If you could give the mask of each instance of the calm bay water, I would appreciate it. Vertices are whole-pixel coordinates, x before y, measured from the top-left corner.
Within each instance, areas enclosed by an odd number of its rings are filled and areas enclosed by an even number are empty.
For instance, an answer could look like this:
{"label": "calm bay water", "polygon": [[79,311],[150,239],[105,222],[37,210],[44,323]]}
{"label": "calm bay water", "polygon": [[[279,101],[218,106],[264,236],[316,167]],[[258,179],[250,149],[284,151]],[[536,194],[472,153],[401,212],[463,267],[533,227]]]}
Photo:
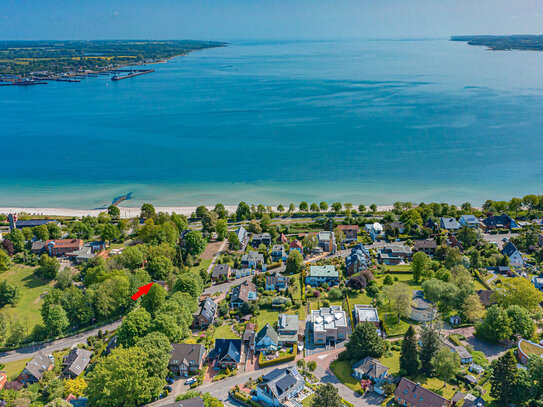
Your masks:
{"label": "calm bay water", "polygon": [[543,192],[543,52],[493,52],[444,39],[409,41],[233,42],[229,47],[196,52],[153,67],[157,72],[114,83],[108,77],[90,78],[78,83],[56,83],[31,87],[0,87],[0,140],[3,152],[0,161],[0,206],[34,206],[90,208],[109,203],[114,196],[133,191],[132,207],[151,200],[155,205],[180,205],[250,202],[270,204],[320,200],[387,204],[398,200],[472,202]]}

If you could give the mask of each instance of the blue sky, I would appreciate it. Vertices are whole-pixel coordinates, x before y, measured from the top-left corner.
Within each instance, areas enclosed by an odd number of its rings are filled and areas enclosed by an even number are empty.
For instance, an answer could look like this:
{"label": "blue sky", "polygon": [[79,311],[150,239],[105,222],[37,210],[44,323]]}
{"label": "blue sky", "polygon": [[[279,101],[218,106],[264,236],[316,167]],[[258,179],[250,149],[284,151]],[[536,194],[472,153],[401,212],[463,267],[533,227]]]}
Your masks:
{"label": "blue sky", "polygon": [[320,39],[353,38],[444,37],[459,34],[510,34],[541,33],[543,12],[542,0],[266,0],[37,0],[0,0],[0,40],[27,39],[112,39],[116,38],[233,40],[238,39]]}

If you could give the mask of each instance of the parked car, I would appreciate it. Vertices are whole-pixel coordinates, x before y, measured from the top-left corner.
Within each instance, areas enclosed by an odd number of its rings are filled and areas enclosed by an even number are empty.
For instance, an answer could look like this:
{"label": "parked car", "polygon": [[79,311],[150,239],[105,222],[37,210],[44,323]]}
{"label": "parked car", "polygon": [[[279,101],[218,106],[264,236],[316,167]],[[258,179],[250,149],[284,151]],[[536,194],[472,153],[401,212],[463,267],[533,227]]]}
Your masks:
{"label": "parked car", "polygon": [[164,387],[163,389],[168,391],[170,394],[173,390],[171,386],[164,386]]}
{"label": "parked car", "polygon": [[167,376],[166,381],[168,384],[174,384],[174,380],[172,378],[168,377]]}
{"label": "parked car", "polygon": [[190,385],[198,381],[197,380],[197,379],[193,377],[188,379],[187,379],[185,383],[186,385]]}

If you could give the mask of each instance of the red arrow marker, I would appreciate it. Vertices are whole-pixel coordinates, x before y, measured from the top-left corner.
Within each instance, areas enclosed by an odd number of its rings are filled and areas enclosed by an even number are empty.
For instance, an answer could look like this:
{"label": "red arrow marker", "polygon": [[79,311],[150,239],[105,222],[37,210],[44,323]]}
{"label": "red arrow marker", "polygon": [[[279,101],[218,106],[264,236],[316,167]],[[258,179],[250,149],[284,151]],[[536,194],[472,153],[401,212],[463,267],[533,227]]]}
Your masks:
{"label": "red arrow marker", "polygon": [[140,297],[143,295],[148,293],[153,284],[152,282],[140,287],[139,287],[138,291],[132,296],[131,295],[131,299],[135,301]]}

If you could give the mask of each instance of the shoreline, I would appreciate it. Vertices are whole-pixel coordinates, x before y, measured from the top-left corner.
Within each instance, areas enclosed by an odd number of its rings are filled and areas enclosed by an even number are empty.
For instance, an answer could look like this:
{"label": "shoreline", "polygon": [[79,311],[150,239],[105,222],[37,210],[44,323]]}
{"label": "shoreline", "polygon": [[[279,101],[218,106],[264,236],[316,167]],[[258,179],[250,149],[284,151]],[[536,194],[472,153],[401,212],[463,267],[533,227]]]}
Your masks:
{"label": "shoreline", "polygon": [[[21,207],[0,207],[0,214],[17,213],[25,213],[34,216],[51,216],[72,217],[97,216],[102,212],[107,212],[107,208],[97,209],[81,209],[59,208],[43,208]],[[156,212],[175,213],[189,216],[196,211],[197,206],[155,206]],[[120,218],[134,218],[139,216],[141,209],[140,207],[128,207],[118,206],[121,213]],[[377,210],[380,212],[393,210],[393,205],[378,205]],[[237,205],[225,205],[225,209],[230,213],[234,213],[237,209]],[[206,206],[209,210],[213,209],[215,205]],[[277,206],[272,206],[273,210],[276,210]],[[357,205],[353,205],[353,209],[357,209]]]}

